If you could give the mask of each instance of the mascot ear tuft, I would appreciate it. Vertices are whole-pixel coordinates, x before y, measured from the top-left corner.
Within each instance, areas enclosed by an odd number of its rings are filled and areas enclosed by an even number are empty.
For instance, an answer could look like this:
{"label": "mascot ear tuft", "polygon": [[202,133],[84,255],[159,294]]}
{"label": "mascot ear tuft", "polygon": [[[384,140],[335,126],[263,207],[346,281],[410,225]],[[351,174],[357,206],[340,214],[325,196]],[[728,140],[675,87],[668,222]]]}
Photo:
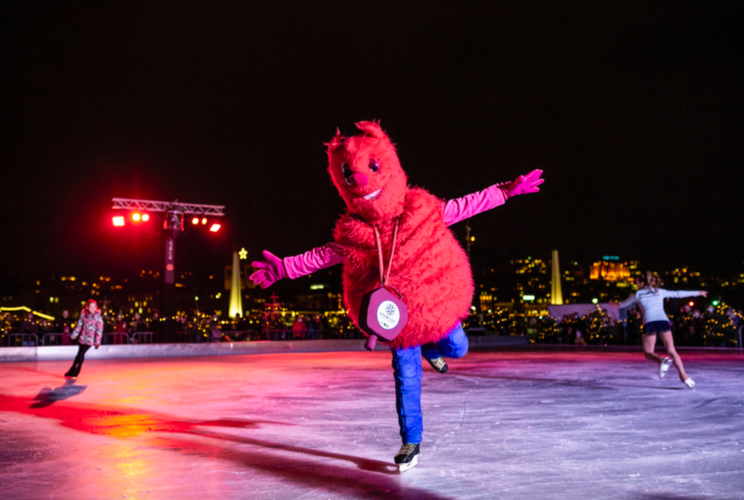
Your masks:
{"label": "mascot ear tuft", "polygon": [[334,151],[338,147],[342,144],[345,138],[341,134],[340,130],[337,128],[336,134],[329,142],[325,144],[327,147],[327,152],[330,153]]}
{"label": "mascot ear tuft", "polygon": [[380,126],[378,121],[361,121],[355,123],[358,129],[365,133],[367,135],[379,139],[385,139],[389,140],[388,136],[385,133]]}

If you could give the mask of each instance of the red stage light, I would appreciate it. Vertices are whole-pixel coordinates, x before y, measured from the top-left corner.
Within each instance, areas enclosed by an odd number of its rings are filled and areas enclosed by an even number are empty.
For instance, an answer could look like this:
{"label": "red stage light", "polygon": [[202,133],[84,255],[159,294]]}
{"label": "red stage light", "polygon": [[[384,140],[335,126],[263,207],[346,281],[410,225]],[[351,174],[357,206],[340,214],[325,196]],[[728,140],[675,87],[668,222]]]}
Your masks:
{"label": "red stage light", "polygon": [[192,224],[195,225],[197,225],[199,223],[199,219],[198,217],[194,217],[192,220]]}
{"label": "red stage light", "polygon": [[113,224],[113,225],[118,227],[126,225],[125,224],[125,220],[123,216],[115,216],[112,218]]}
{"label": "red stage light", "polygon": [[146,222],[149,221],[149,214],[146,214],[146,213],[142,215],[142,221]]}
{"label": "red stage light", "polygon": [[221,226],[221,225],[217,223],[213,223],[209,230],[212,232],[217,232],[220,230]]}
{"label": "red stage light", "polygon": [[136,212],[132,214],[131,217],[133,221],[138,222],[141,220],[141,214]]}
{"label": "red stage light", "polygon": [[692,306],[690,307],[694,306],[694,302],[692,301],[691,301],[689,302],[689,306]]}
{"label": "red stage light", "polygon": [[201,223],[203,224],[201,225],[206,225],[208,221],[207,222],[207,218],[202,218]]}

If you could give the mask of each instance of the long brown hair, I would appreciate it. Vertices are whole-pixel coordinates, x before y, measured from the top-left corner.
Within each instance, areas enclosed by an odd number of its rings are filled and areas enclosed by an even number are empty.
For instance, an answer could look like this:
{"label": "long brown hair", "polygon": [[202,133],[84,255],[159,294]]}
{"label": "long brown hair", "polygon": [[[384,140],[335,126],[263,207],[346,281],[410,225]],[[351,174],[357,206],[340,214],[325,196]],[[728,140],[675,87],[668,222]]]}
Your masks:
{"label": "long brown hair", "polygon": [[655,293],[663,284],[662,280],[656,272],[648,270],[643,273],[637,277],[638,281],[646,287],[651,289]]}

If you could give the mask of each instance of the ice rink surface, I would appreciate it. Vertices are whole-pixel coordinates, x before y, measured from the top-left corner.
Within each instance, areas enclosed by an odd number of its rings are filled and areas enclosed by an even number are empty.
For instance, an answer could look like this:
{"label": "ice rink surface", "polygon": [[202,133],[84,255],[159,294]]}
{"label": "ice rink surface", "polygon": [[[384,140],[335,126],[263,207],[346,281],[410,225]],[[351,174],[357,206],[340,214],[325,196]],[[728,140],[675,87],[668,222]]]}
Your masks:
{"label": "ice rink surface", "polygon": [[88,360],[75,384],[64,384],[68,362],[0,363],[0,490],[2,499],[156,499],[398,499],[678,499],[744,499],[744,355],[703,352],[682,352],[687,371],[698,385],[690,391],[679,380],[674,366],[662,382],[653,364],[643,360],[639,352],[571,351],[528,349],[471,352],[463,359],[450,361],[450,373],[441,376],[424,363],[423,402],[425,431],[419,467],[400,476],[391,461],[400,446],[389,352],[290,354],[137,360]]}

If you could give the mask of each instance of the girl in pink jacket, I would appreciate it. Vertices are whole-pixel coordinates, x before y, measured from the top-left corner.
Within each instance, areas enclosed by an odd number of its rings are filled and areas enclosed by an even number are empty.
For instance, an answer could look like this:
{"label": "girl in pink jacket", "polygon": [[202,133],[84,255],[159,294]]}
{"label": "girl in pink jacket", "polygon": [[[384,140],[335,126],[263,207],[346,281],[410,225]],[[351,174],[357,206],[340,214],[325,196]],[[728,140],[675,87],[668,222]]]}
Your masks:
{"label": "girl in pink jacket", "polygon": [[90,299],[83,310],[71,336],[73,340],[78,339],[79,345],[79,350],[71,368],[65,375],[65,377],[74,378],[78,376],[84,360],[85,353],[94,345],[96,349],[100,346],[103,332],[103,322],[102,315],[95,300]]}

